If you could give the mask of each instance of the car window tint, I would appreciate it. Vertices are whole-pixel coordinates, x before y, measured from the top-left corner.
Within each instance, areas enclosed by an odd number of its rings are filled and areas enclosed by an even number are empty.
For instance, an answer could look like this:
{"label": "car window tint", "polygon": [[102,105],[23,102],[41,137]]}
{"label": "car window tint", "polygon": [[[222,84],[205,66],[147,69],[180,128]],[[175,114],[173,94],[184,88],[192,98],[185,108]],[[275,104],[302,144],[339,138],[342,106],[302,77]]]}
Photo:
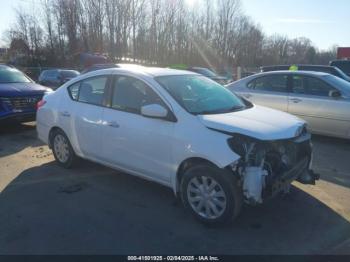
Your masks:
{"label": "car window tint", "polygon": [[80,83],[80,82],[74,84],[68,88],[70,95],[73,100],[77,100],[78,98]]}
{"label": "car window tint", "polygon": [[164,106],[164,104],[160,97],[149,87],[144,82],[132,77],[124,76],[118,76],[115,80],[113,88],[112,104],[112,108],[134,113],[140,113],[142,105],[155,104],[159,104]]}
{"label": "car window tint", "polygon": [[306,77],[307,87],[307,93],[312,95],[323,96],[329,96],[329,92],[332,90],[337,90],[335,89],[323,81],[316,78],[310,77]]}
{"label": "car window tint", "polygon": [[80,102],[84,102],[89,103],[96,105],[102,105],[104,93],[108,77],[107,76],[103,76],[101,77],[96,77],[87,79],[81,82],[78,99]]}
{"label": "car window tint", "polygon": [[292,79],[293,85],[293,92],[299,94],[304,94],[305,92],[304,82],[304,78],[301,76],[293,76],[293,81]]}
{"label": "car window tint", "polygon": [[288,79],[287,75],[275,75],[271,76],[266,76],[258,78],[254,80],[248,84],[248,88],[253,89],[258,91],[262,91],[283,92],[287,92],[287,79]]}
{"label": "car window tint", "polygon": [[32,81],[25,75],[25,74],[20,71],[16,69],[10,68],[1,68],[0,71],[0,83],[28,83]]}
{"label": "car window tint", "polygon": [[314,77],[302,76],[295,75],[297,76],[293,76],[293,81],[292,79],[293,85],[293,93],[320,96],[329,96],[329,92],[332,90],[337,90],[323,81]]}
{"label": "car window tint", "polygon": [[49,70],[51,71],[48,71],[46,76],[49,77],[54,77],[56,73],[57,72],[53,70]]}

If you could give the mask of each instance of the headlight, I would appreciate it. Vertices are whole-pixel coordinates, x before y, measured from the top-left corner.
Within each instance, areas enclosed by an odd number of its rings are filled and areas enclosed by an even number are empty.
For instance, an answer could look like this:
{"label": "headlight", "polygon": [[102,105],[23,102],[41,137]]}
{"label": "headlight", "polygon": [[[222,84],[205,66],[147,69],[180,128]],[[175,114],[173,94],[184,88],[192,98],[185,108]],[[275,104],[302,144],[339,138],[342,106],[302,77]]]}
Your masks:
{"label": "headlight", "polygon": [[295,137],[298,137],[306,134],[307,132],[307,125],[305,124],[299,127],[298,128],[295,134]]}

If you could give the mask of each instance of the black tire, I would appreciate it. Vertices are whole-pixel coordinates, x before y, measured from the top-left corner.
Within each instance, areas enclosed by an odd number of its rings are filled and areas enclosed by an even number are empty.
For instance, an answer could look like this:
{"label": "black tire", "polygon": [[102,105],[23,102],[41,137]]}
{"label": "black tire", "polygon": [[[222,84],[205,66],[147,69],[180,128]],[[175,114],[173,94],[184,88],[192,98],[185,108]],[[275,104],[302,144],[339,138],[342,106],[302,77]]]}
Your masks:
{"label": "black tire", "polygon": [[[76,164],[78,158],[77,157],[74,151],[68,138],[62,130],[58,129],[57,129],[53,131],[52,132],[50,136],[50,143],[54,157],[58,164],[63,167],[68,169],[72,167]],[[58,136],[66,142],[68,155],[67,157],[63,159],[56,150],[55,144],[55,140]]]}
{"label": "black tire", "polygon": [[[193,216],[201,222],[208,225],[214,225],[227,224],[233,222],[240,212],[242,206],[243,200],[243,194],[241,188],[238,184],[237,178],[231,173],[229,171],[220,169],[213,165],[204,163],[192,167],[185,171],[181,181],[180,189],[181,198],[185,208],[191,212]],[[222,189],[218,188],[225,193],[226,203],[225,208],[220,208],[221,215],[217,217],[210,217],[212,218],[205,217],[197,212],[193,206],[189,201],[189,191],[190,182],[193,187],[193,179],[196,178],[202,180],[203,176],[208,177],[210,182],[215,181]]]}

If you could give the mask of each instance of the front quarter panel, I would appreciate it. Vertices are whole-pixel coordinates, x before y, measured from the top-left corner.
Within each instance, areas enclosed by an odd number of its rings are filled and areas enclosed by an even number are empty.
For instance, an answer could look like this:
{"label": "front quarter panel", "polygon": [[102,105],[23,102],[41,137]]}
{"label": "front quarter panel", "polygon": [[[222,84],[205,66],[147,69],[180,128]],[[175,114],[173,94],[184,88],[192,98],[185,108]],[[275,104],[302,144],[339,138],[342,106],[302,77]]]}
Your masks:
{"label": "front quarter panel", "polygon": [[232,151],[228,145],[227,140],[230,136],[207,128],[198,120],[196,116],[190,116],[189,118],[180,122],[176,125],[176,129],[174,133],[173,148],[174,163],[173,170],[172,183],[174,191],[176,192],[177,186],[176,176],[178,168],[185,160],[193,158],[200,158],[208,161],[220,168],[224,168],[238,160],[240,156]]}

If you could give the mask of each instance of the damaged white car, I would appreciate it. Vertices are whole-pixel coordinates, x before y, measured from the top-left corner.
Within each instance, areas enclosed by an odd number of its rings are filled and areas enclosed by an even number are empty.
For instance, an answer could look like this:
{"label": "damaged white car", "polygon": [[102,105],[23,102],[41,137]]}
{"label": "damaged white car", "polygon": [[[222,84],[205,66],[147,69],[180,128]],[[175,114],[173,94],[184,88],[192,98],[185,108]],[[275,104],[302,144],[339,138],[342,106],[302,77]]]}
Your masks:
{"label": "damaged white car", "polygon": [[203,76],[190,72],[168,69],[138,68],[101,70],[89,73],[74,79],[62,86],[55,92],[47,95],[38,103],[37,122],[38,136],[51,147],[58,163],[67,168],[72,166],[78,157],[88,159],[164,185],[172,188],[176,195],[180,196],[185,206],[196,218],[206,223],[221,223],[233,220],[239,213],[243,203],[257,204],[278,193],[288,191],[292,181],[297,180],[303,183],[314,184],[319,177],[311,171],[312,151],[309,134],[304,121],[286,113],[254,105],[238,97],[215,82]]}

